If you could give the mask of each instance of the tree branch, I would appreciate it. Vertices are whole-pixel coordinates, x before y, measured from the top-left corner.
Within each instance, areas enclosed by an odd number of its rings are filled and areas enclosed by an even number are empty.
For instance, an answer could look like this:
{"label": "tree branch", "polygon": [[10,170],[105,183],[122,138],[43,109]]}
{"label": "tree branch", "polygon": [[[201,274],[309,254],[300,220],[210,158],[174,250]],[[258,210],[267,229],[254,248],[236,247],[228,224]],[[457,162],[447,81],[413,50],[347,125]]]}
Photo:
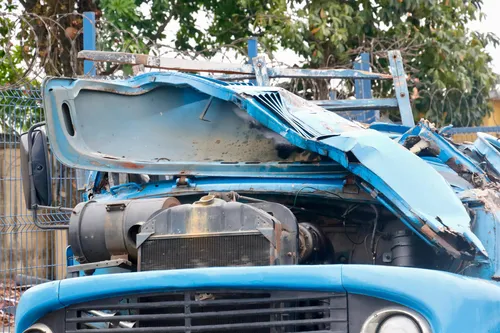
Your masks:
{"label": "tree branch", "polygon": [[171,11],[171,12],[167,18],[165,20],[159,27],[157,32],[151,37],[146,45],[149,47],[151,47],[156,41],[156,40],[160,38],[165,29],[172,19],[174,14],[173,15],[173,11]]}

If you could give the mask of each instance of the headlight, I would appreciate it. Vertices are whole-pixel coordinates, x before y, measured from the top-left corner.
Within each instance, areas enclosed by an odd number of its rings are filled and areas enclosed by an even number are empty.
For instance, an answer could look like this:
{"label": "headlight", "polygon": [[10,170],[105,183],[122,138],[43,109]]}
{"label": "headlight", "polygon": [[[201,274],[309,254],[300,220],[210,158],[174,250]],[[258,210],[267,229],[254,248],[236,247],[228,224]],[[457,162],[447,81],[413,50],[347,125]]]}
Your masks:
{"label": "headlight", "polygon": [[373,313],[364,323],[360,333],[431,333],[430,327],[427,321],[419,314],[409,309],[397,307],[392,307],[379,310]]}

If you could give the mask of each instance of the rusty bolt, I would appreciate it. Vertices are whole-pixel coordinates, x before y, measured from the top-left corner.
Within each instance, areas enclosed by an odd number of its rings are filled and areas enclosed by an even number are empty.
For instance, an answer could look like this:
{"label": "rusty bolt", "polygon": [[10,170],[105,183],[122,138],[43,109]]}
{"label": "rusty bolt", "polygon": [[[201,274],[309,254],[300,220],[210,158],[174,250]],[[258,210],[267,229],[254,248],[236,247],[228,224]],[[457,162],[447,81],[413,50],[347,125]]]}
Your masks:
{"label": "rusty bolt", "polygon": [[401,93],[400,95],[401,97],[405,97],[405,93]]}

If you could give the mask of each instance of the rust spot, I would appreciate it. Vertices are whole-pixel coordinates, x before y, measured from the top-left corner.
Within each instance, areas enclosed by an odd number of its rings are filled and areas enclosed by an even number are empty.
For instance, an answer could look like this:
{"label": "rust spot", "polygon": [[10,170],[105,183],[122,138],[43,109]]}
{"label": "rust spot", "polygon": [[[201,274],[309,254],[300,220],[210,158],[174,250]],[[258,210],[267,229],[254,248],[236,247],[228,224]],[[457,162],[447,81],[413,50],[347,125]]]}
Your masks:
{"label": "rust spot", "polygon": [[144,166],[136,164],[137,163],[127,162],[122,162],[121,165],[126,168],[131,169],[143,169],[144,167]]}
{"label": "rust spot", "polygon": [[425,236],[432,241],[436,243],[442,247],[451,255],[455,258],[457,259],[461,257],[461,253],[457,250],[449,243],[444,239],[437,234],[426,225],[423,225],[421,229],[420,229]]}
{"label": "rust spot", "polygon": [[462,164],[457,164],[456,158],[455,157],[451,157],[444,163],[448,166],[453,170],[458,173],[462,173],[470,171]]}
{"label": "rust spot", "polygon": [[162,209],[165,209],[177,206],[181,204],[179,200],[177,198],[173,197],[170,197],[166,198],[162,206]]}
{"label": "rust spot", "polygon": [[332,133],[333,133],[337,132],[332,128],[330,127],[328,123],[324,122],[321,122],[321,124],[323,127],[324,128],[328,131]]}

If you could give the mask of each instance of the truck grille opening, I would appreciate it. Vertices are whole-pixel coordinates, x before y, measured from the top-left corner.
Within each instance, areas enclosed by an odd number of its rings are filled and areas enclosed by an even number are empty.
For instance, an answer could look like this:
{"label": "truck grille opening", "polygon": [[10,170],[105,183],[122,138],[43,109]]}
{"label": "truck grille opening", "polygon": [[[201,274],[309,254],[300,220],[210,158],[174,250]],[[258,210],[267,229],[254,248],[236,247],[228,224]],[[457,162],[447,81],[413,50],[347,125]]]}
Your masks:
{"label": "truck grille opening", "polygon": [[208,267],[245,266],[270,266],[270,246],[269,242],[262,234],[258,234],[228,235],[219,234],[193,237],[171,238],[153,238],[143,243],[139,250],[139,270],[143,271],[177,269],[188,268]]}
{"label": "truck grille opening", "polygon": [[117,333],[136,332],[238,332],[267,333],[302,332],[347,332],[347,302],[345,293],[284,292],[274,291],[215,291],[198,292],[183,292],[124,298],[81,304],[68,308],[66,312],[66,333],[105,332],[112,330]]}

